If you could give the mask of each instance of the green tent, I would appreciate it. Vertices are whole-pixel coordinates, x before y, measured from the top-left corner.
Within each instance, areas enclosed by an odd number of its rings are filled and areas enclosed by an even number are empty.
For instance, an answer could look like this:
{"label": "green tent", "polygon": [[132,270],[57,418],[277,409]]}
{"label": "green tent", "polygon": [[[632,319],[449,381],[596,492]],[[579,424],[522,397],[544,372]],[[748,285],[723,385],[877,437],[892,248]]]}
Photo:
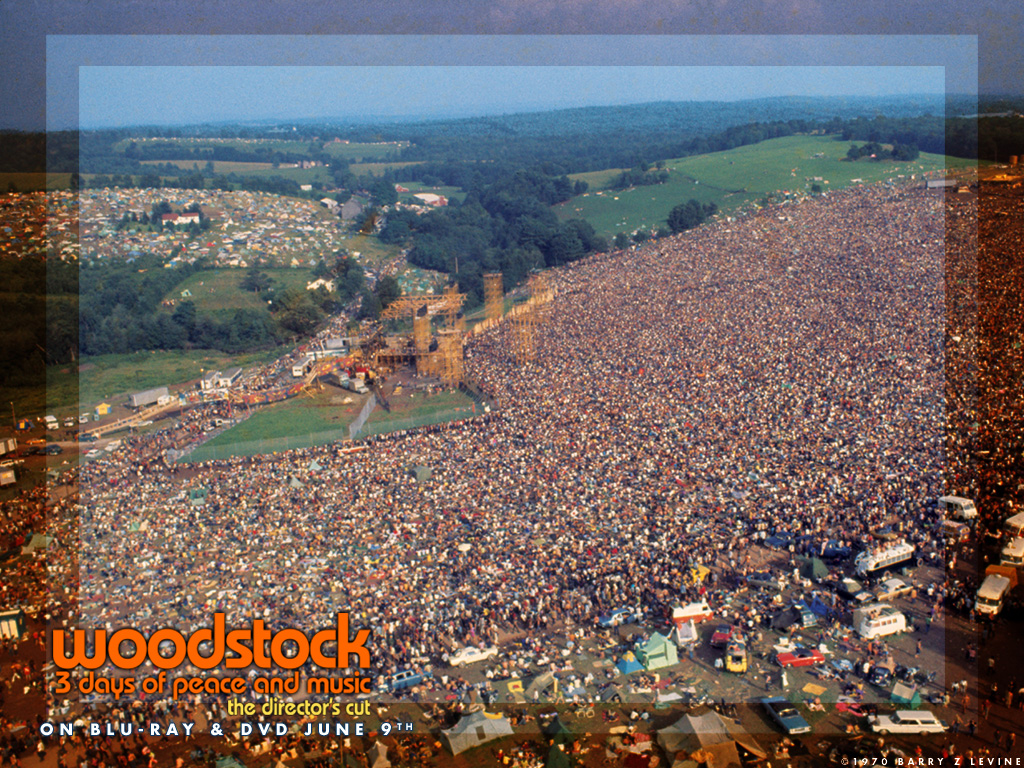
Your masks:
{"label": "green tent", "polygon": [[410,468],[410,472],[419,484],[428,480],[432,477],[432,468],[420,465],[416,465]]}
{"label": "green tent", "polygon": [[190,503],[194,506],[204,506],[206,502],[206,498],[208,494],[208,489],[202,487],[189,490],[189,497]]}
{"label": "green tent", "polygon": [[640,662],[647,670],[651,670],[674,665],[678,663],[677,647],[665,636],[656,631],[648,641],[637,649],[637,656]]}
{"label": "green tent", "polygon": [[913,708],[918,708],[921,704],[921,698],[916,686],[909,686],[901,682],[897,682],[894,686],[891,695],[891,701],[895,705]]}

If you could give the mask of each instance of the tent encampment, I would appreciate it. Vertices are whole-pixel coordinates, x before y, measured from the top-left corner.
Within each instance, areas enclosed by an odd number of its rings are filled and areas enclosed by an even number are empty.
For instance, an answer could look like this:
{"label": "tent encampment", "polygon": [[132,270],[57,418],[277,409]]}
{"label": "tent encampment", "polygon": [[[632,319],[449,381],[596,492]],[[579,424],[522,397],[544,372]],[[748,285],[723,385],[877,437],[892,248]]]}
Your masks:
{"label": "tent encampment", "polygon": [[767,754],[749,733],[733,722],[725,719],[713,710],[699,716],[689,714],[685,715],[673,724],[660,730],[657,735],[658,743],[669,756],[674,757],[677,753],[684,752],[688,755],[700,750],[712,755],[715,768],[741,768],[739,749],[763,760]]}
{"label": "tent encampment", "polygon": [[647,670],[651,670],[674,665],[678,663],[677,647],[665,636],[655,632],[649,640],[637,648],[637,656],[639,661]]}
{"label": "tent encampment", "polygon": [[459,721],[453,728],[441,732],[442,740],[452,754],[456,755],[500,738],[513,735],[513,731],[507,718],[500,714],[491,714],[481,710],[464,716]]}

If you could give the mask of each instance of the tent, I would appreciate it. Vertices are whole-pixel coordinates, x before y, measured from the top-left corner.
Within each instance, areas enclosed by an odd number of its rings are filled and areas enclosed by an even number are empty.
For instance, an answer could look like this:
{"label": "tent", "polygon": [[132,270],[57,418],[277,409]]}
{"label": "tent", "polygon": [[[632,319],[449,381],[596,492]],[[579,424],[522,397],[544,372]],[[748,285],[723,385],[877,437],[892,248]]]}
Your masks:
{"label": "tent", "polygon": [[189,492],[189,499],[192,506],[205,506],[208,489],[201,487],[199,488],[191,489]]}
{"label": "tent", "polygon": [[22,547],[22,555],[32,554],[38,550],[46,550],[54,540],[53,537],[46,536],[42,534],[33,534],[28,544]]}
{"label": "tent", "polygon": [[456,755],[494,740],[513,735],[513,731],[507,718],[500,714],[492,714],[482,711],[478,711],[462,717],[458,723],[452,728],[441,732],[442,740],[452,754]]}
{"label": "tent", "polygon": [[913,708],[920,706],[921,702],[921,698],[916,686],[910,686],[898,681],[894,686],[891,695],[891,701],[895,705]]}
{"label": "tent", "polygon": [[812,581],[819,582],[824,581],[828,577],[830,572],[828,567],[819,557],[802,557],[798,559],[799,565],[799,572],[801,576]]}
{"label": "tent", "polygon": [[410,468],[410,473],[415,479],[418,484],[424,482],[432,477],[432,468],[420,465],[416,465]]}
{"label": "tent", "polygon": [[34,428],[34,425],[32,421],[28,419],[19,419],[17,423],[17,429],[22,431],[26,430],[30,430]]}
{"label": "tent", "polygon": [[758,758],[764,758],[768,755],[753,738],[739,725],[722,717],[714,711],[709,711],[699,717],[688,713],[673,724],[660,730],[657,735],[658,742],[667,755],[675,757],[679,752],[688,755],[701,750],[710,755],[709,765],[718,768],[742,767],[738,750],[743,750]]}
{"label": "tent", "polygon": [[391,768],[391,763],[387,758],[387,746],[376,740],[372,747],[368,750],[367,755],[369,759],[369,768]]}
{"label": "tent", "polygon": [[556,743],[561,743],[572,740],[574,734],[561,719],[560,715],[556,715],[555,717],[543,730],[544,735]]}
{"label": "tent", "polygon": [[678,663],[677,647],[666,637],[656,631],[648,641],[637,649],[637,656],[639,660],[647,670],[651,670],[674,665]]}
{"label": "tent", "polygon": [[318,471],[322,470],[322,467],[315,459],[310,462],[307,469],[310,471]]}
{"label": "tent", "polygon": [[638,661],[635,654],[631,651],[627,651],[617,663],[616,666],[620,674],[628,674],[632,672],[642,670],[643,666]]}
{"label": "tent", "polygon": [[298,478],[291,474],[288,479],[288,483],[289,487],[295,489],[304,487],[304,483],[301,482]]}
{"label": "tent", "polygon": [[527,688],[525,694],[528,700],[533,700],[546,692],[548,688],[552,688],[555,695],[558,693],[558,682],[553,673],[549,671],[535,677],[531,682]]}

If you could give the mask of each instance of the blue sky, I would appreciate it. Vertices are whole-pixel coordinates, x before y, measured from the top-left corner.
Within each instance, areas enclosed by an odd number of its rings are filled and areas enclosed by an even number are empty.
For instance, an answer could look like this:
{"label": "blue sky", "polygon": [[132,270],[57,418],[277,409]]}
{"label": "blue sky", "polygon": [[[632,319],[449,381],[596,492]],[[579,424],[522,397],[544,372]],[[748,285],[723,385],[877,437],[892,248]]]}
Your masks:
{"label": "blue sky", "polygon": [[[359,40],[379,40],[388,35],[413,39],[423,35],[449,35],[487,47],[494,35],[542,40],[551,36],[654,36],[674,41],[680,36],[702,36],[719,42],[741,35],[762,35],[771,64],[933,64],[946,56],[947,43],[935,42],[934,36],[965,36],[977,40],[973,62],[947,66],[947,87],[971,79],[983,93],[1022,93],[1024,89],[1024,3],[1010,0],[904,0],[897,4],[887,0],[659,0],[347,0],[338,3],[327,0],[209,0],[203,4],[188,0],[3,0],[0,11],[0,126],[35,130],[45,126],[48,113],[67,113],[66,97],[77,104],[77,88],[53,82],[54,70],[70,62],[52,57],[54,37],[75,36],[86,47],[104,44],[107,54],[74,64],[137,65],[176,65],[201,62],[166,56],[158,36],[186,39],[199,34],[218,44],[233,37],[249,38],[247,61],[205,63],[262,64],[315,63],[259,60],[269,45],[264,35],[333,39],[342,35],[344,48],[363,49],[367,64],[445,64],[443,52],[429,51],[419,60],[382,61],[391,51],[369,48]],[[864,40],[867,57],[855,62],[833,56],[831,45],[817,51],[817,61],[805,61],[807,52],[795,46],[798,61],[786,55],[790,41],[807,36],[827,36],[831,39]],[[640,53],[625,37],[618,43],[613,39],[593,53],[603,64],[616,65]],[[899,51],[888,51],[886,61],[870,58],[877,37],[900,37],[919,60],[894,61]],[[146,61],[138,52],[149,50],[155,60]],[[933,49],[926,55],[913,40]],[[673,63],[725,63],[718,60]],[[470,59],[460,63],[495,63]]]}
{"label": "blue sky", "polygon": [[99,127],[254,119],[375,118],[465,115],[666,100],[735,100],[768,96],[873,95],[975,91],[977,46],[973,37],[754,36],[736,37],[656,36],[407,36],[161,37],[51,36],[47,47],[48,127]]}
{"label": "blue sky", "polygon": [[665,100],[730,100],[789,95],[864,95],[943,92],[945,70],[940,67],[564,67],[558,66],[376,67],[265,67],[82,67],[79,72],[79,119],[82,128],[255,119],[296,120],[327,117],[355,119],[464,116],[583,106],[629,104]]}

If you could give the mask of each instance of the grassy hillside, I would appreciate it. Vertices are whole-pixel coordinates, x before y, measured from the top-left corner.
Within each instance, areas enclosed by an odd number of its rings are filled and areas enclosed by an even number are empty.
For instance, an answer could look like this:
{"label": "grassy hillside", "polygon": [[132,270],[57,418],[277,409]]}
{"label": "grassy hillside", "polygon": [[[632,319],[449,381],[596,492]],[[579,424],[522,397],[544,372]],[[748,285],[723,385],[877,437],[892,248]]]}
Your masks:
{"label": "grassy hillside", "polygon": [[918,160],[906,163],[860,161],[856,163],[843,161],[850,144],[824,136],[791,136],[727,151],[667,161],[665,165],[671,176],[668,183],[619,191],[602,189],[622,171],[615,169],[571,176],[590,184],[590,191],[556,208],[560,218],[584,218],[600,233],[610,237],[617,233],[664,226],[669,212],[675,205],[693,198],[702,203],[714,202],[726,214],[776,193],[809,194],[814,183],[825,191],[842,188],[853,183],[871,183],[890,178],[908,177],[928,171],[974,164],[970,161],[922,153]]}

